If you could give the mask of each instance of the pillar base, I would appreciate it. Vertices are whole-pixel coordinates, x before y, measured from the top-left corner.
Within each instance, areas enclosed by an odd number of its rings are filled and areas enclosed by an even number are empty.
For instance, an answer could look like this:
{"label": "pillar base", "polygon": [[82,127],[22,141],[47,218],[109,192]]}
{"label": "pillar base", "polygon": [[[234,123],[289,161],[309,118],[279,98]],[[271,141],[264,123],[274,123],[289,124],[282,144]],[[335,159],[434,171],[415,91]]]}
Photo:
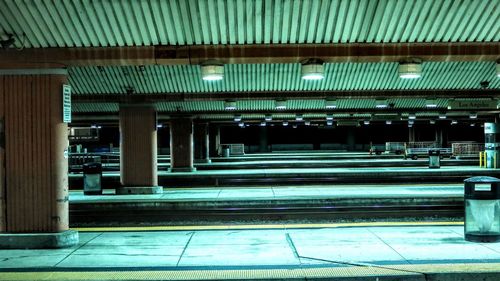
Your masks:
{"label": "pillar base", "polygon": [[162,194],[163,192],[163,187],[161,186],[156,186],[138,187],[124,186],[116,189],[116,194],[118,195],[139,194]]}
{"label": "pillar base", "polygon": [[55,233],[0,233],[0,249],[44,249],[65,248],[74,246],[79,243],[79,235],[77,231],[71,230],[67,230],[67,231]]}
{"label": "pillar base", "polygon": [[204,163],[208,164],[211,163],[211,159],[194,159],[194,163]]}
{"label": "pillar base", "polygon": [[175,168],[171,168],[167,171],[172,172],[195,172],[196,170],[196,168],[192,167],[179,167]]}

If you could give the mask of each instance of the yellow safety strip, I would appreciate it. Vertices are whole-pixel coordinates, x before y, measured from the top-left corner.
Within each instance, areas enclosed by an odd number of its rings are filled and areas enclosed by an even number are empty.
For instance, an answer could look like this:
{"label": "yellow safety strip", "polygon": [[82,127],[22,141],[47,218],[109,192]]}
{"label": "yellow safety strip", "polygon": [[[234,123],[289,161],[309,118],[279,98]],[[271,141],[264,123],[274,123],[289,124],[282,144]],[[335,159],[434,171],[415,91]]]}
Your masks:
{"label": "yellow safety strip", "polygon": [[36,272],[35,268],[33,272],[2,272],[0,275],[0,280],[73,280],[77,281],[96,280],[235,280],[268,279],[309,278],[362,277],[389,276],[401,276],[401,278],[423,274],[476,273],[496,273],[500,275],[500,263],[449,263],[447,264],[392,265],[377,266],[379,265],[304,268],[278,269],[248,269],[226,270],[222,269],[216,270],[177,270],[113,271],[111,267],[110,271],[85,271],[83,268],[81,271],[61,272]]}
{"label": "yellow safety strip", "polygon": [[308,224],[266,224],[216,225],[198,225],[176,226],[148,226],[126,227],[80,227],[70,228],[73,230],[84,232],[121,232],[128,231],[132,232],[137,231],[189,231],[212,230],[234,230],[257,229],[299,229],[322,228],[360,227],[373,227],[396,226],[444,226],[448,225],[452,226],[463,225],[463,222],[459,221],[456,222],[446,221],[424,222],[365,222],[343,223],[330,223]]}

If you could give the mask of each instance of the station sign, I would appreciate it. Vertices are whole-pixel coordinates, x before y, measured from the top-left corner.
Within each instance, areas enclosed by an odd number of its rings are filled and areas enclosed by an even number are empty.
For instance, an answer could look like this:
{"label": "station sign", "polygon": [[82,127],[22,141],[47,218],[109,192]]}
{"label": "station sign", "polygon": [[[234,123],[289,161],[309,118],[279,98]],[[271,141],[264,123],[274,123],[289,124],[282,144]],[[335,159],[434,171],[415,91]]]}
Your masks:
{"label": "station sign", "polygon": [[483,99],[467,100],[453,99],[455,100],[450,100],[448,103],[448,109],[497,109],[497,100],[487,99]]}
{"label": "station sign", "polygon": [[63,118],[63,122],[66,123],[71,123],[71,86],[69,85],[64,84],[62,90],[62,94]]}

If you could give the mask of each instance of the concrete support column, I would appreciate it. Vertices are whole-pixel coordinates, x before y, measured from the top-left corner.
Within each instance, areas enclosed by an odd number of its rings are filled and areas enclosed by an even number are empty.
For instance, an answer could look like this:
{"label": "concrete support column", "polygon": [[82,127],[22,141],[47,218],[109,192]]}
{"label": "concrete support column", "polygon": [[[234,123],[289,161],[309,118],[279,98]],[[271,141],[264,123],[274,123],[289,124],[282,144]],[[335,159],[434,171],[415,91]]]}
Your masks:
{"label": "concrete support column", "polygon": [[63,97],[62,90],[63,84],[67,84],[67,71],[63,69],[17,69],[15,70],[0,70],[0,233],[0,248],[56,248],[73,246],[78,243],[78,233],[69,230],[68,179],[68,161],[67,157],[68,141],[68,126],[63,121]]}
{"label": "concrete support column", "polygon": [[120,178],[122,187],[116,190],[118,194],[155,194],[162,193],[162,187],[158,186],[157,165],[157,141],[156,110],[153,104],[121,104],[119,113],[120,125]]}
{"label": "concrete support column", "polygon": [[348,130],[347,137],[347,147],[348,151],[354,151],[355,149],[356,140],[355,139],[355,133],[353,128],[349,128]]}
{"label": "concrete support column", "polygon": [[413,127],[409,127],[408,130],[409,134],[408,137],[408,141],[410,142],[414,142],[416,141],[415,134],[415,128]]}
{"label": "concrete support column", "polygon": [[259,129],[259,152],[267,152],[269,151],[268,136],[268,130],[267,126],[260,126]]}
{"label": "concrete support column", "polygon": [[195,163],[210,163],[209,152],[209,127],[208,123],[195,123],[194,128],[194,159]]}
{"label": "concrete support column", "polygon": [[209,156],[212,157],[216,157],[220,156],[220,150],[219,152],[220,146],[220,127],[216,124],[211,124],[209,127]]}
{"label": "concrete support column", "polygon": [[435,141],[438,147],[444,147],[443,144],[443,132],[442,128],[438,127],[436,127],[435,132]]}
{"label": "concrete support column", "polygon": [[187,117],[176,117],[171,119],[170,126],[170,139],[171,167],[170,172],[190,172],[195,171],[193,164],[193,122],[191,118]]}

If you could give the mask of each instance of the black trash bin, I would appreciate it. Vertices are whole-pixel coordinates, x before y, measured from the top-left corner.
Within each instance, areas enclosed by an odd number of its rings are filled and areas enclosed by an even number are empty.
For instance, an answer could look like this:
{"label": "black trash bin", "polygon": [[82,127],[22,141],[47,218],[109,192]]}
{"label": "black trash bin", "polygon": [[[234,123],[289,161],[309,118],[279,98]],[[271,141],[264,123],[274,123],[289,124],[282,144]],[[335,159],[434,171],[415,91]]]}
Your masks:
{"label": "black trash bin", "polygon": [[465,180],[464,192],[465,218],[464,229],[465,239],[469,241],[478,242],[495,242],[500,241],[500,179],[486,176],[479,176],[470,178]]}
{"label": "black trash bin", "polygon": [[83,164],[83,173],[84,193],[86,195],[98,195],[102,194],[102,167],[101,163],[94,162],[88,163]]}
{"label": "black trash bin", "polygon": [[428,151],[429,161],[429,168],[440,168],[440,151],[437,149],[431,149]]}

